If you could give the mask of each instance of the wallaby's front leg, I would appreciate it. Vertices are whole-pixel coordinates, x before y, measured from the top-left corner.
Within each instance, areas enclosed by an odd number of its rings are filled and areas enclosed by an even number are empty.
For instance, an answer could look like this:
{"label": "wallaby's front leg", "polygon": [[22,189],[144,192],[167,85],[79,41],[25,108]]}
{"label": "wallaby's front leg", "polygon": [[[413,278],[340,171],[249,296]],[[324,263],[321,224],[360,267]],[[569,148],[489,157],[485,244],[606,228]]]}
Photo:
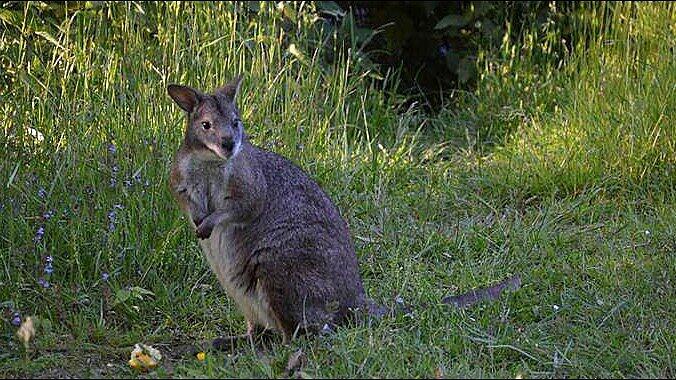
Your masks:
{"label": "wallaby's front leg", "polygon": [[206,220],[210,216],[204,206],[199,204],[196,200],[190,199],[188,202],[189,206],[187,210],[188,215],[195,227],[202,225],[202,222]]}
{"label": "wallaby's front leg", "polygon": [[180,187],[172,188],[174,195],[183,211],[187,214],[196,227],[206,218],[208,214],[207,210],[206,197],[200,189],[193,188],[190,192],[188,186],[182,185]]}
{"label": "wallaby's front leg", "polygon": [[205,217],[196,228],[196,234],[198,238],[203,239],[209,238],[215,226],[220,224],[229,219],[230,213],[226,211],[222,210],[217,210]]}
{"label": "wallaby's front leg", "polygon": [[204,218],[196,228],[196,234],[199,238],[204,239],[208,238],[211,234],[215,226],[220,224],[241,223],[246,223],[256,216],[260,214],[262,202],[265,196],[264,185],[264,179],[255,177],[256,181],[251,180],[246,181],[247,176],[238,176],[234,173],[228,190],[223,203],[220,207]]}

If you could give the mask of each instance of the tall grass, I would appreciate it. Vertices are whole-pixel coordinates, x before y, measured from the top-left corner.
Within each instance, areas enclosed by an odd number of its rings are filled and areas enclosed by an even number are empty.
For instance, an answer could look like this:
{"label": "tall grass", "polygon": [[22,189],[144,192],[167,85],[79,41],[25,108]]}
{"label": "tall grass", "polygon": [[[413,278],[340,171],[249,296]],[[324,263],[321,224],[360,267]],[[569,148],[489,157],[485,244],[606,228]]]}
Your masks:
{"label": "tall grass", "polygon": [[593,20],[603,19],[602,12],[609,12],[609,22],[597,31],[579,35],[581,40],[569,64],[559,77],[550,80],[562,82],[565,88],[555,100],[554,113],[531,113],[503,147],[499,147],[489,160],[490,172],[494,174],[506,188],[518,188],[528,196],[539,193],[576,194],[583,190],[600,186],[613,193],[628,192],[633,195],[644,192],[651,196],[673,195],[676,158],[676,123],[670,110],[676,109],[676,62],[673,49],[676,38],[674,27],[676,8],[671,4],[656,4],[652,6],[624,3],[598,10],[594,8],[585,16]]}
{"label": "tall grass", "polygon": [[[478,89],[435,117],[425,116],[414,107],[401,113],[397,95],[375,89],[354,45],[343,48],[338,36],[315,18],[312,3],[286,4],[262,3],[255,13],[250,3],[116,3],[69,9],[54,30],[41,25],[34,3],[22,4],[22,12],[2,34],[0,57],[12,82],[1,95],[0,235],[0,374],[11,376],[38,374],[96,376],[133,376],[126,364],[131,344],[142,341],[170,350],[173,345],[243,331],[244,319],[219,288],[202,257],[192,232],[165,187],[171,158],[182,137],[185,117],[166,95],[167,83],[183,83],[208,91],[240,73],[246,74],[238,104],[254,143],[287,156],[300,165],[327,190],[350,225],[367,290],[376,300],[392,304],[395,298],[417,306],[413,314],[342,328],[332,336],[303,339],[286,348],[276,344],[262,355],[248,349],[232,356],[209,353],[207,362],[174,358],[174,376],[282,376],[289,352],[302,347],[309,359],[304,374],[318,377],[469,376],[672,376],[674,242],[674,51],[674,4],[621,4],[601,9],[609,15],[585,14],[579,34],[563,65],[549,59],[546,41],[557,37],[553,30],[533,31],[520,41],[505,40],[501,50],[484,52]],[[437,304],[443,296],[494,281],[520,272],[525,286],[515,294],[469,310],[456,310]],[[13,313],[36,316],[41,325],[34,345],[41,350],[26,357],[14,337]],[[166,376],[171,367],[161,367],[157,375]]]}

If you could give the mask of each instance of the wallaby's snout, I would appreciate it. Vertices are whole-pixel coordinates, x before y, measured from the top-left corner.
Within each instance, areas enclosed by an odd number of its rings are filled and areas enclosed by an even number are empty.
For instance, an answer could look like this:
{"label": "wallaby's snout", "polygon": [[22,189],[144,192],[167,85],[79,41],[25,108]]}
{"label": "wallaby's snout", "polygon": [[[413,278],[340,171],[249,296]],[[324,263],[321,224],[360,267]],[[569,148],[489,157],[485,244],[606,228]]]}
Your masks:
{"label": "wallaby's snout", "polygon": [[221,146],[225,152],[230,153],[231,153],[234,147],[234,139],[229,136],[225,136],[227,137],[222,137]]}
{"label": "wallaby's snout", "polygon": [[201,140],[204,142],[205,146],[211,150],[215,154],[222,159],[228,159],[234,155],[238,137],[228,126],[220,128],[213,128],[210,135],[205,134],[201,136]]}

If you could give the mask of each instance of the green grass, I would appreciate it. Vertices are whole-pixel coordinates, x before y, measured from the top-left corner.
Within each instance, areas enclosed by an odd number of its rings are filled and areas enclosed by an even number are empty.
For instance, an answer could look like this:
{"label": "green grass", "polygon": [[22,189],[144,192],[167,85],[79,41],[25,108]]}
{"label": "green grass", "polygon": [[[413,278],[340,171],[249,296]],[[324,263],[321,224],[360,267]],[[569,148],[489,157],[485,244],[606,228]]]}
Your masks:
{"label": "green grass", "polygon": [[[0,54],[13,63],[8,70],[16,80],[1,96],[0,211],[0,376],[137,376],[126,364],[133,343],[144,342],[166,350],[171,346],[243,331],[245,321],[211,275],[188,225],[170,195],[166,184],[170,161],[182,137],[184,116],[165,94],[167,83],[181,83],[211,90],[241,71],[245,76],[239,103],[252,141],[293,159],[327,190],[350,225],[368,294],[389,305],[397,295],[417,307],[413,314],[340,328],[334,335],[305,337],[284,348],[278,341],[261,354],[247,347],[233,354],[209,352],[204,363],[189,357],[167,361],[149,376],[200,377],[282,377],[288,356],[300,347],[308,356],[303,374],[314,377],[511,377],[674,377],[676,242],[675,159],[676,60],[674,56],[676,9],[673,4],[622,4],[609,8],[611,23],[581,30],[565,65],[543,63],[541,47],[551,31],[538,31],[482,56],[482,75],[475,92],[462,94],[457,104],[430,118],[415,107],[400,113],[399,98],[372,86],[355,50],[333,48],[334,35],[321,35],[306,4],[293,15],[264,3],[256,16],[231,3],[187,4],[173,3],[154,6],[123,4],[69,14],[57,33],[36,36],[39,24],[27,10],[18,25],[25,37],[9,27],[3,34]],[[496,301],[460,311],[439,303],[443,297],[500,280],[512,274],[521,274],[523,288]],[[27,354],[16,339],[10,321],[14,311],[37,317],[39,330]],[[46,256],[53,257],[53,274],[45,275]],[[131,287],[149,290],[152,295],[123,291]],[[584,14],[595,24],[599,10]],[[42,142],[33,137],[28,128],[41,132]],[[52,284],[48,289],[38,285],[40,277]],[[292,42],[303,55],[289,51]],[[35,241],[40,226],[45,234]]]}

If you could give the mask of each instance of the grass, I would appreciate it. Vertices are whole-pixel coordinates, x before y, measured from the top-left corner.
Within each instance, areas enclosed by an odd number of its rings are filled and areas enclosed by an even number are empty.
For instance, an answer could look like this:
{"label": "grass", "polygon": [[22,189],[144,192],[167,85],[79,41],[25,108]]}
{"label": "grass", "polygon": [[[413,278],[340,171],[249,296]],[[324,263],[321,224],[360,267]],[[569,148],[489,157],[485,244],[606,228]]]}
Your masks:
{"label": "grass", "polygon": [[[674,377],[676,211],[674,194],[676,75],[674,53],[676,10],[673,4],[624,4],[602,8],[611,23],[598,24],[600,10],[589,9],[583,16],[595,28],[583,29],[564,65],[543,63],[541,49],[549,31],[538,31],[482,56],[483,74],[475,92],[461,94],[458,104],[430,117],[414,107],[402,113],[398,96],[377,90],[354,49],[339,49],[334,35],[320,32],[305,4],[281,11],[273,4],[262,4],[258,14],[248,13],[246,6],[227,3],[175,3],[151,5],[120,4],[71,12],[51,35],[41,27],[30,4],[23,9],[18,25],[3,32],[0,54],[13,81],[2,94],[0,239],[0,376],[140,376],[126,365],[133,344],[141,341],[169,351],[173,345],[244,331],[244,320],[209,271],[188,225],[171,198],[166,185],[169,163],[182,137],[183,115],[166,95],[166,84],[179,82],[210,90],[240,72],[246,73],[239,105],[253,142],[293,159],[324,187],[338,205],[351,228],[367,293],[380,302],[391,304],[397,295],[416,307],[412,314],[342,328],[332,335],[301,338],[287,348],[277,343],[261,354],[247,347],[234,354],[209,352],[204,363],[189,357],[165,361],[150,377],[281,377],[289,355],[300,348],[308,355],[302,374],[313,377]],[[503,279],[520,273],[524,287],[496,301],[460,311],[439,303],[440,298]],[[27,353],[16,339],[13,312],[38,319],[38,333]],[[51,275],[45,272],[48,255],[53,259]]]}

